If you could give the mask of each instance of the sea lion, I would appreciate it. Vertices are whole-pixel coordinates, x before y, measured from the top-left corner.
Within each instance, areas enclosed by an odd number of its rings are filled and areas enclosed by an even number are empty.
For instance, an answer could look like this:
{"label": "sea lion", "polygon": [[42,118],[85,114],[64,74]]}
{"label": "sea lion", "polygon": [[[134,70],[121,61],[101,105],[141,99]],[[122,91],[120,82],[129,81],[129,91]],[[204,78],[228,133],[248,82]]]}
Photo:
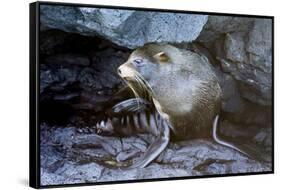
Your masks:
{"label": "sea lion", "polygon": [[[133,51],[126,62],[119,67],[117,71],[119,75],[128,85],[134,93],[136,98],[127,100],[116,105],[112,109],[114,113],[137,113],[133,116],[127,117],[127,119],[112,121],[108,119],[108,125],[102,125],[103,130],[113,131],[114,130],[126,134],[130,134],[134,131],[141,132],[149,132],[153,134],[157,137],[154,143],[152,143],[144,155],[138,162],[134,163],[133,167],[145,167],[161,153],[169,143],[171,134],[172,138],[176,140],[184,140],[192,138],[212,137],[218,143],[235,149],[243,153],[245,153],[231,144],[221,140],[217,135],[217,129],[218,121],[221,105],[221,100],[222,92],[217,78],[213,69],[209,63],[207,58],[194,52],[177,48],[171,45],[163,44],[150,43]],[[148,114],[147,118],[139,116],[148,110],[152,111],[152,115]],[[127,126],[124,128],[115,128],[116,123]],[[105,126],[111,126],[110,129]]]}
{"label": "sea lion", "polygon": [[156,108],[172,125],[172,129],[178,140],[186,139],[191,135],[194,137],[204,137],[208,136],[215,116],[219,114],[221,101],[221,89],[218,80],[207,59],[194,52],[180,49],[170,45],[158,44],[151,43],[137,49],[132,53],[127,61],[118,68],[119,75],[128,82],[137,94],[139,93],[133,82],[139,78],[146,82],[143,85],[146,90],[151,92],[152,99]]}

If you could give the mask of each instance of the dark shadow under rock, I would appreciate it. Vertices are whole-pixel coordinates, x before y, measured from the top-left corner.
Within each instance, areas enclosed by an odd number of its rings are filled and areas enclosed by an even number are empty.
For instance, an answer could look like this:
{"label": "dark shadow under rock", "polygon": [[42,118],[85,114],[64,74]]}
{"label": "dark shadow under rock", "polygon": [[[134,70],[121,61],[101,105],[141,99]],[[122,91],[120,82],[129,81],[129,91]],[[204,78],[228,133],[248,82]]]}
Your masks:
{"label": "dark shadow under rock", "polygon": [[48,30],[41,33],[40,38],[40,91],[41,121],[56,124],[68,124],[70,120],[79,118],[87,118],[82,120],[87,125],[92,125],[96,120],[96,116],[99,112],[103,112],[109,100],[115,92],[119,90],[123,85],[122,79],[118,76],[116,71],[119,65],[125,62],[131,50],[116,45],[106,40],[95,37],[88,37],[75,34],[67,33],[57,30]]}

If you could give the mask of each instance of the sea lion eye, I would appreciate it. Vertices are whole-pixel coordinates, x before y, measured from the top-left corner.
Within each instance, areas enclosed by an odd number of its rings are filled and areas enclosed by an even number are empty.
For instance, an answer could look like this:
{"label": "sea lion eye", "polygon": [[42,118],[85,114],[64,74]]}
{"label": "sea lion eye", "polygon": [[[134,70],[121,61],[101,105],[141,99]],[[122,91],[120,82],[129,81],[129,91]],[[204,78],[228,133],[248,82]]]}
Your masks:
{"label": "sea lion eye", "polygon": [[137,59],[133,60],[133,63],[137,66],[138,66],[142,65],[143,61],[142,59]]}

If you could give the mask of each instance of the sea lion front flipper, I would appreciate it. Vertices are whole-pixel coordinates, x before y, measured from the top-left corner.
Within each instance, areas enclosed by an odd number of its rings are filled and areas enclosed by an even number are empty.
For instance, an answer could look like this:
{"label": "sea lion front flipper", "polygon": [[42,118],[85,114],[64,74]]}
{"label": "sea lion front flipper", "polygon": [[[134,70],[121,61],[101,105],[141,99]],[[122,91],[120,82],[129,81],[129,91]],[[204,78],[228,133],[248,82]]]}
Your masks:
{"label": "sea lion front flipper", "polygon": [[143,168],[145,167],[157,157],[167,146],[169,142],[170,138],[170,131],[169,122],[162,118],[156,123],[160,124],[159,129],[161,129],[160,134],[156,139],[148,148],[144,154],[137,162],[133,163],[133,165],[129,167],[130,169],[135,168]]}
{"label": "sea lion front flipper", "polygon": [[151,102],[150,104],[147,100],[140,98],[132,98],[127,100],[126,100],[119,103],[112,107],[112,110],[113,114],[123,114],[139,112],[143,111],[150,108],[151,106]]}

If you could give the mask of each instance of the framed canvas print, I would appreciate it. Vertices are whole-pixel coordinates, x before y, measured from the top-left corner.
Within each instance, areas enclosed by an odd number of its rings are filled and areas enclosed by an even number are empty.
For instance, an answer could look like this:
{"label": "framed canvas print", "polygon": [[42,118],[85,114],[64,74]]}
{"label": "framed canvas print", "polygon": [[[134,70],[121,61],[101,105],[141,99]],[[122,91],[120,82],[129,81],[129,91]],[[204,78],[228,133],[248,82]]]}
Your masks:
{"label": "framed canvas print", "polygon": [[34,188],[85,185],[179,179],[274,173],[273,117],[273,34],[274,18],[270,16],[233,14],[151,9],[63,3],[37,2],[30,4],[30,186]]}

